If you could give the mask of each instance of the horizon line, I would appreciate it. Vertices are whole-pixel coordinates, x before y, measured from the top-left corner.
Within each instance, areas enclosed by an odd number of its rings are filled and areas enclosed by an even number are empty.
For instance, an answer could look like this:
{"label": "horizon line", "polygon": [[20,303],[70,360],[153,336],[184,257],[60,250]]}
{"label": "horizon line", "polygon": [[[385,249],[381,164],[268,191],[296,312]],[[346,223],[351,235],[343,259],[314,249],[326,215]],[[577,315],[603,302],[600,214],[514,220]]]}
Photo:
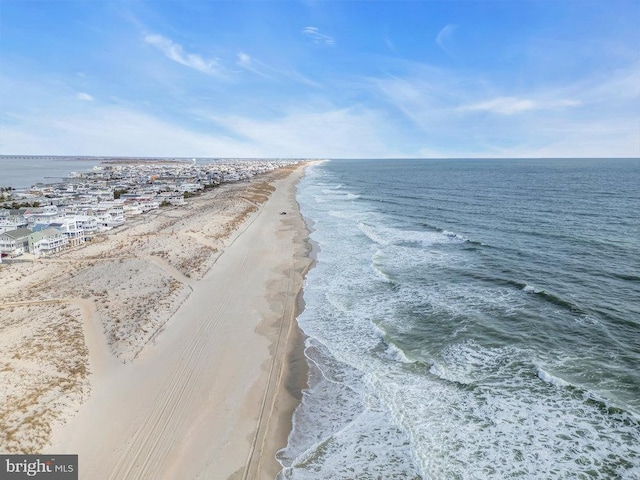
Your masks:
{"label": "horizon line", "polygon": [[640,155],[636,156],[587,157],[573,156],[546,156],[542,157],[530,156],[524,156],[482,157],[471,156],[465,157],[461,156],[449,157],[304,157],[300,156],[282,157],[260,157],[254,156],[250,157],[232,156],[145,156],[119,155],[64,155],[56,154],[52,155],[46,154],[0,154],[0,158],[42,158],[61,159],[65,158],[80,159],[101,159],[105,160],[114,159],[145,160],[186,160],[190,161],[195,160],[523,160],[527,159],[532,160],[553,160],[564,159],[568,160],[593,159],[604,159],[614,160],[619,159],[640,160]]}

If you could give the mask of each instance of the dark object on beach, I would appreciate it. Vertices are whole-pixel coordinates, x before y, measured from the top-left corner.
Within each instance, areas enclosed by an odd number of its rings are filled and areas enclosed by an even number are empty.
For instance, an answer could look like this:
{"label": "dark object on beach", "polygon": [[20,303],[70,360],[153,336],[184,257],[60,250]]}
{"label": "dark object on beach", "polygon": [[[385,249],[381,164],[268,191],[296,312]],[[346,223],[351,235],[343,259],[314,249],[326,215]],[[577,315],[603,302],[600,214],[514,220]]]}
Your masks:
{"label": "dark object on beach", "polygon": [[282,211],[281,210],[280,215],[285,215],[288,213],[284,211]]}

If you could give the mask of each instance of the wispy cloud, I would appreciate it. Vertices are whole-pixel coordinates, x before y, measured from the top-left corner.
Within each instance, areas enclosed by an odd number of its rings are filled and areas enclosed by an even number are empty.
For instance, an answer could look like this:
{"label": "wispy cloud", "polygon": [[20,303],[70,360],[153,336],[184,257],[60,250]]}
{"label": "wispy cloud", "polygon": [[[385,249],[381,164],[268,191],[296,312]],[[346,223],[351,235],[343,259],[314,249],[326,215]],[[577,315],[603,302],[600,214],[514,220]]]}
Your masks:
{"label": "wispy cloud", "polygon": [[[0,153],[10,154],[95,155],[238,157],[304,157],[411,156],[411,151],[397,151],[390,143],[399,133],[394,125],[390,125],[383,112],[365,107],[344,107],[322,99],[320,95],[305,100],[270,98],[269,107],[264,109],[249,107],[221,108],[219,102],[192,102],[181,97],[181,103],[168,114],[157,110],[144,98],[140,101],[105,101],[83,102],[82,109],[77,108],[76,89],[72,95],[65,94],[69,87],[58,82],[36,83],[30,78],[17,79],[0,76],[0,87],[15,92],[14,99],[0,99]],[[39,100],[26,108],[22,100],[26,98]],[[239,55],[238,61],[250,65],[249,58]]]}
{"label": "wispy cloud", "polygon": [[71,114],[45,113],[38,115],[23,115],[11,125],[3,126],[3,134],[0,146],[1,153],[22,154],[90,155],[139,156],[241,156],[258,155],[257,151],[249,151],[244,143],[219,135],[193,131],[178,123],[163,120],[146,113],[116,106],[105,106],[93,103],[90,110]]}
{"label": "wispy cloud", "polygon": [[451,44],[454,33],[458,26],[454,24],[448,24],[443,28],[442,28],[436,37],[436,42],[439,47],[446,53],[450,56],[453,56],[451,49]]}
{"label": "wispy cloud", "polygon": [[239,52],[238,55],[238,65],[239,65],[245,68],[250,68],[252,62],[251,57],[243,52]]}
{"label": "wispy cloud", "polygon": [[411,152],[390,150],[386,137],[392,130],[383,115],[369,110],[355,109],[337,109],[329,106],[325,109],[297,110],[261,120],[245,116],[224,115],[210,118],[208,131],[194,131],[172,121],[163,120],[146,113],[126,108],[96,105],[89,111],[61,116],[57,114],[21,117],[18,125],[4,127],[0,149],[3,153],[26,154],[145,156],[262,157],[347,157],[368,156],[372,157],[390,156],[395,157],[410,156]]}
{"label": "wispy cloud", "polygon": [[185,52],[182,46],[163,36],[158,34],[148,34],[144,36],[144,41],[158,49],[168,58],[180,64],[212,76],[223,76],[224,70],[217,59],[205,59],[200,55],[193,53],[189,53]]}
{"label": "wispy cloud", "polygon": [[244,52],[238,52],[236,64],[243,69],[261,77],[274,81],[292,81],[315,88],[322,88],[321,84],[293,70],[279,69],[272,66],[268,65]]}
{"label": "wispy cloud", "polygon": [[389,51],[396,53],[396,47],[392,40],[391,39],[386,33],[383,38],[384,42]]}
{"label": "wispy cloud", "polygon": [[310,38],[317,44],[325,44],[330,46],[334,46],[335,42],[334,38],[328,35],[320,33],[319,28],[311,26],[306,26],[301,32],[306,35]]}
{"label": "wispy cloud", "polygon": [[90,95],[86,93],[82,92],[80,92],[76,95],[76,99],[83,101],[90,101],[88,102],[94,101],[94,98]]}
{"label": "wispy cloud", "polygon": [[536,110],[557,110],[581,105],[580,101],[568,99],[548,100],[534,100],[525,98],[509,97],[500,97],[486,101],[464,106],[459,109],[462,111],[482,111],[504,115],[513,115]]}
{"label": "wispy cloud", "polygon": [[385,117],[376,111],[362,108],[336,108],[331,105],[308,105],[302,108],[291,110],[275,117],[261,120],[244,116],[232,116],[210,117],[211,120],[223,127],[235,137],[242,138],[247,146],[266,156],[351,158],[361,156],[379,157],[384,156],[408,156],[408,152],[396,151],[388,145],[388,137],[397,134],[394,127],[390,125]]}
{"label": "wispy cloud", "polygon": [[256,60],[249,55],[244,52],[239,52],[237,55],[237,59],[236,64],[242,68],[256,75],[260,76],[264,78],[273,79],[273,77],[265,72],[272,69],[262,63]]}
{"label": "wispy cloud", "polygon": [[[395,112],[403,114],[395,121],[404,123],[410,137],[421,138],[428,150],[418,149],[421,155],[432,155],[431,151],[439,151],[451,156],[581,156],[627,156],[640,154],[640,146],[638,106],[640,102],[640,67],[635,65],[604,75],[598,74],[571,83],[540,86],[516,91],[502,87],[499,82],[415,63],[395,61],[388,66],[394,75],[368,79],[367,85],[378,92],[380,100],[387,102]],[[462,131],[465,139],[460,141]]]}

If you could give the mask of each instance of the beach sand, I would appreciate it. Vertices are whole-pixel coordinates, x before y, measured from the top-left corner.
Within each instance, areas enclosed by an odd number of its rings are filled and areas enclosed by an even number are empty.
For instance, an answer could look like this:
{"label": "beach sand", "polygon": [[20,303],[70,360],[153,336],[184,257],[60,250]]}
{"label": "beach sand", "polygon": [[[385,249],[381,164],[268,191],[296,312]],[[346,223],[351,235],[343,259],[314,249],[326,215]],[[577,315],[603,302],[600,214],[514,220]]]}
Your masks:
{"label": "beach sand", "polygon": [[306,375],[301,350],[303,341],[295,319],[304,274],[309,266],[307,231],[295,200],[295,186],[305,168],[300,163],[257,178],[250,183],[227,184],[191,200],[187,206],[172,208],[136,218],[122,231],[98,238],[88,245],[48,259],[2,267],[0,295],[0,382],[3,407],[0,411],[0,451],[79,454],[80,478],[103,479],[272,479],[280,469],[274,453],[285,446],[291,420]]}

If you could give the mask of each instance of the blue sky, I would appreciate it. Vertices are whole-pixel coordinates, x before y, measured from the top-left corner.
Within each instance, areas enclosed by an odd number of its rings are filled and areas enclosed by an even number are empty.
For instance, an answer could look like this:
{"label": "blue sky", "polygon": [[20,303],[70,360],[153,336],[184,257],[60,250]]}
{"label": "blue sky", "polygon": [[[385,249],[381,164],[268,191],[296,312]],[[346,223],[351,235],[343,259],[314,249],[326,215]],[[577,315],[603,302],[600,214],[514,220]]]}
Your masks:
{"label": "blue sky", "polygon": [[257,2],[141,1],[34,1],[0,0],[0,154],[21,154],[216,157],[583,157],[640,156],[640,0],[460,1],[261,1]]}

